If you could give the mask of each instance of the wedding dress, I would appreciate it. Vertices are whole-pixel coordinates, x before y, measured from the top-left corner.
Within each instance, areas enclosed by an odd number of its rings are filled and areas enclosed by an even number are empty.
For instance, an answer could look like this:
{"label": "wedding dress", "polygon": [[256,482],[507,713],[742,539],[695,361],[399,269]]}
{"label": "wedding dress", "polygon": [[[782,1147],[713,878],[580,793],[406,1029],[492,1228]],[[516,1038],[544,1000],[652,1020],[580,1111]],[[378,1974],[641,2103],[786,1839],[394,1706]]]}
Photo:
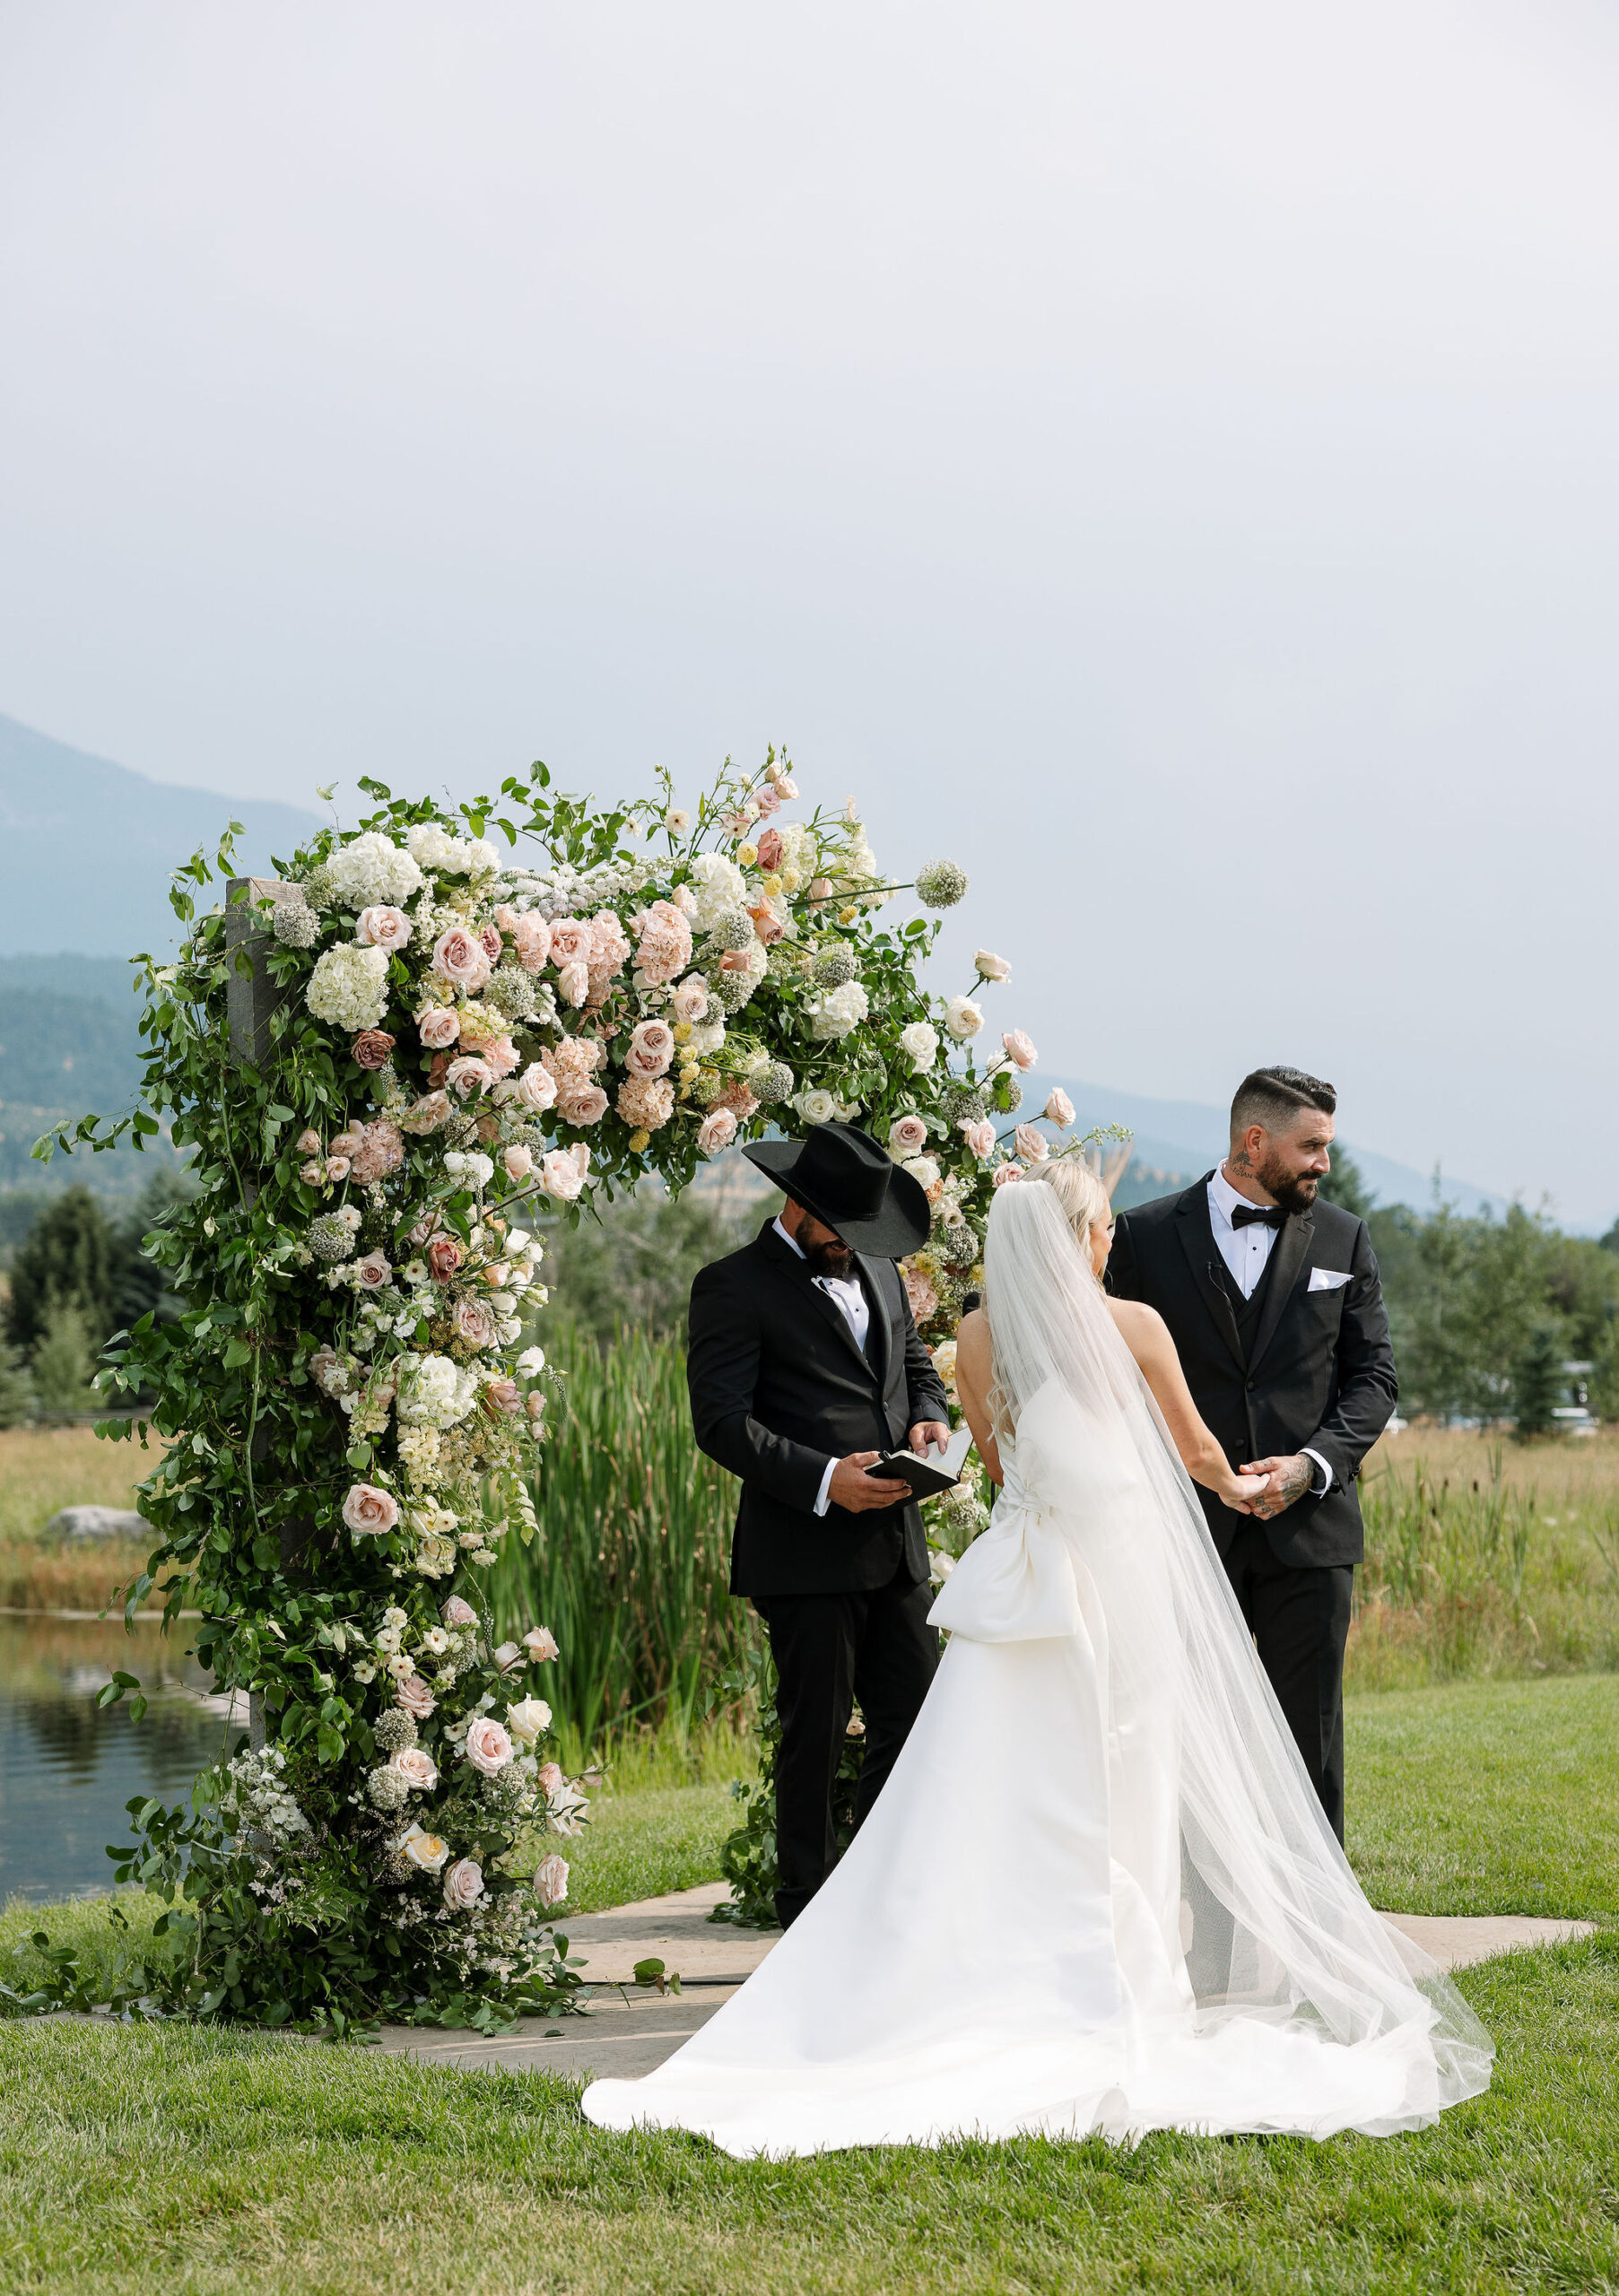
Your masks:
{"label": "wedding dress", "polygon": [[951,1637],[933,1687],[883,1793],[827,1883],[744,1987],[653,2074],[591,2084],[582,2108],[602,2127],[683,2127],[740,2157],[1029,2133],[1133,2141],[1150,2129],[1383,2135],[1419,2126],[1488,2084],[1493,2045],[1450,1983],[1367,1903],[1317,1803],[1164,1425],[1051,1189],[1031,1185],[999,1192],[988,1224],[985,1277],[1005,1483],[991,1521],[945,1583],[931,1616]]}

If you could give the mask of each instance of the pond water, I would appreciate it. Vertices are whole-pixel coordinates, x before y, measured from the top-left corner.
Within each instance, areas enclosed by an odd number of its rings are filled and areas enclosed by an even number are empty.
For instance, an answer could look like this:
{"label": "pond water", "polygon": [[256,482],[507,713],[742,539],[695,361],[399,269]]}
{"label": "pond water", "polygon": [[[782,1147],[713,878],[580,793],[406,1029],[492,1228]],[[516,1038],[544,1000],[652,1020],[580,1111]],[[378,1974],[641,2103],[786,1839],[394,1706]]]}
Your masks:
{"label": "pond water", "polygon": [[[183,1800],[197,1770],[241,1735],[219,1709],[223,1701],[201,1702],[212,1679],[187,1656],[192,1629],[183,1622],[165,1637],[155,1623],[140,1623],[128,1634],[116,1622],[15,1615],[0,1617],[0,1902],[13,1896],[40,1901],[109,1887],[113,1868],[104,1846],[127,1839],[129,1822],[125,1805],[136,1794]],[[138,1677],[151,1703],[142,1721],[130,1720],[127,1700],[103,1711],[94,1701],[116,1668]]]}

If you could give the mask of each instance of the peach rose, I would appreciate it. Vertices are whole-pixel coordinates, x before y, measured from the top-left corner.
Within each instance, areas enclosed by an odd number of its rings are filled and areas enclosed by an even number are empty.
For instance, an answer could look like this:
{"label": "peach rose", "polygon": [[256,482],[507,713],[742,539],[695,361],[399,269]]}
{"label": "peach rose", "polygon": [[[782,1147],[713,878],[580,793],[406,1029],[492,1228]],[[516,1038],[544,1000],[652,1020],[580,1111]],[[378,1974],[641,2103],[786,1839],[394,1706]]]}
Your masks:
{"label": "peach rose", "polygon": [[1035,1047],[1026,1032],[1019,1030],[1004,1032],[1002,1039],[1003,1047],[1013,1065],[1021,1071],[1027,1071],[1035,1065],[1038,1057]]}
{"label": "peach rose", "polygon": [[425,1248],[425,1257],[431,1274],[439,1283],[448,1283],[463,1264],[465,1257],[464,1248],[458,1239],[448,1233],[437,1233],[430,1239]]}
{"label": "peach rose", "polygon": [[395,1047],[396,1039],[386,1031],[377,1029],[371,1029],[361,1032],[353,1040],[351,1048],[352,1057],[361,1068],[369,1072],[379,1072],[385,1066]]}
{"label": "peach rose", "polygon": [[556,1083],[553,1075],[542,1063],[535,1062],[529,1065],[516,1082],[516,1097],[524,1108],[535,1113],[544,1113],[554,1106],[557,1095]]}
{"label": "peach rose", "polygon": [[564,1775],[559,1764],[553,1761],[548,1761],[539,1766],[535,1775],[535,1785],[547,1800],[564,1784]]}
{"label": "peach rose", "polygon": [[1032,1123],[1021,1123],[1016,1126],[1014,1137],[1016,1154],[1026,1165],[1046,1161],[1049,1152],[1049,1144],[1044,1136]]}
{"label": "peach rose", "polygon": [[712,1156],[729,1145],[736,1136],[737,1126],[736,1115],[729,1109],[716,1109],[706,1117],[699,1128],[697,1142],[699,1152],[705,1156]]}
{"label": "peach rose", "polygon": [[525,970],[532,973],[540,972],[551,955],[552,935],[550,925],[544,918],[531,912],[519,915],[511,929],[518,960]]}
{"label": "peach rose", "polygon": [[552,961],[560,967],[579,961],[588,964],[591,944],[591,935],[588,924],[578,918],[564,917],[552,921],[550,930],[550,953]]}
{"label": "peach rose", "polygon": [[706,979],[699,973],[689,976],[672,991],[668,1008],[675,1023],[696,1024],[704,1020],[709,1009],[709,993]]}
{"label": "peach rose", "polygon": [[421,1747],[408,1747],[396,1750],[390,1758],[388,1767],[404,1778],[408,1787],[416,1791],[431,1791],[438,1783],[438,1770],[431,1756]]}
{"label": "peach rose", "polygon": [[992,1184],[996,1188],[1022,1180],[1024,1177],[1022,1166],[1014,1161],[1007,1161],[996,1167],[992,1174]]}
{"label": "peach rose", "polygon": [[399,909],[387,905],[370,906],[361,911],[357,921],[357,938],[361,944],[383,948],[390,952],[401,951],[409,944],[412,933],[411,923]]}
{"label": "peach rose", "polygon": [[1059,1088],[1054,1088],[1046,1101],[1042,1113],[1046,1119],[1065,1129],[1073,1125],[1075,1115],[1075,1106],[1066,1093]]}
{"label": "peach rose", "polygon": [[606,1111],[608,1101],[605,1091],[593,1083],[559,1096],[557,1112],[562,1121],[577,1127],[596,1124]]}
{"label": "peach rose", "polygon": [[780,868],[784,848],[782,838],[779,831],[772,827],[763,832],[758,841],[758,865],[764,874],[772,874]]}
{"label": "peach rose", "polygon": [[488,958],[492,968],[500,961],[503,952],[503,941],[500,930],[495,923],[486,923],[478,932],[477,937]]}
{"label": "peach rose", "polygon": [[749,906],[748,912],[753,920],[757,938],[766,947],[772,945],[783,937],[785,927],[768,899]]}
{"label": "peach rose", "polygon": [[427,1048],[436,1050],[443,1049],[457,1040],[460,1032],[460,1017],[452,1006],[430,1006],[415,1016],[420,1041]]}
{"label": "peach rose", "polygon": [[435,1710],[436,1702],[430,1686],[422,1677],[413,1673],[396,1683],[395,1692],[395,1703],[417,1721],[426,1720]]}
{"label": "peach rose", "polygon": [[514,1415],[522,1413],[524,1399],[522,1392],[517,1382],[507,1377],[490,1381],[484,1390],[492,1405],[505,1413]]}
{"label": "peach rose", "polygon": [[559,1202],[576,1201],[582,1190],[583,1176],[571,1158],[562,1151],[553,1151],[543,1158],[540,1170],[540,1183],[544,1192]]}
{"label": "peach rose", "polygon": [[300,1136],[296,1144],[296,1152],[306,1157],[318,1157],[323,1151],[319,1134],[312,1129],[306,1129]]}
{"label": "peach rose", "polygon": [[484,1350],[495,1344],[497,1336],[493,1314],[484,1301],[474,1296],[466,1296],[457,1301],[452,1320],[456,1335],[474,1350]]}
{"label": "peach rose", "polygon": [[378,1248],[355,1262],[355,1281],[358,1288],[369,1291],[378,1290],[388,1283],[392,1277],[393,1269],[384,1252]]}
{"label": "peach rose", "polygon": [[891,1154],[901,1159],[918,1155],[926,1147],[928,1136],[927,1125],[919,1116],[910,1114],[899,1118],[889,1129],[888,1143]]}
{"label": "peach rose", "polygon": [[655,1019],[640,1022],[633,1031],[625,1057],[625,1066],[635,1074],[648,1078],[663,1076],[671,1066],[675,1055],[675,1044],[672,1031],[666,1022]]}
{"label": "peach rose", "polygon": [[446,1085],[463,1100],[490,1089],[496,1081],[494,1073],[484,1060],[475,1056],[463,1054],[450,1063],[446,1073]]}
{"label": "peach rose", "polygon": [[533,1152],[527,1145],[518,1143],[508,1146],[502,1153],[501,1161],[509,1180],[516,1182],[526,1178],[531,1172],[534,1162]]}
{"label": "peach rose", "polygon": [[452,1595],[442,1606],[440,1615],[446,1626],[454,1629],[475,1625],[477,1622],[477,1613],[472,1605],[460,1596]]}
{"label": "peach rose", "polygon": [[469,1858],[460,1858],[449,1866],[443,1878],[442,1891],[444,1905],[453,1912],[468,1912],[483,1894],[483,1879],[480,1866]]}
{"label": "peach rose", "polygon": [[535,1893],[543,1906],[548,1909],[561,1903],[567,1896],[570,1868],[566,1861],[553,1852],[541,1861],[535,1871],[533,1881]]}
{"label": "peach rose", "polygon": [[434,945],[432,970],[463,993],[474,993],[485,987],[491,973],[490,957],[476,935],[467,927],[457,926],[446,929]]}
{"label": "peach rose", "polygon": [[513,1760],[512,1742],[505,1727],[490,1716],[478,1716],[469,1724],[466,1735],[466,1753],[470,1764],[483,1775],[494,1776]]}
{"label": "peach rose", "polygon": [[530,1629],[522,1638],[523,1645],[534,1663],[543,1663],[553,1660],[559,1657],[559,1646],[548,1629],[541,1625]]}
{"label": "peach rose", "polygon": [[398,1503],[390,1493],[373,1485],[361,1483],[351,1486],[343,1503],[342,1515],[344,1523],[353,1533],[379,1535],[391,1532],[399,1521]]}
{"label": "peach rose", "polygon": [[991,1121],[984,1119],[977,1121],[962,1120],[959,1126],[969,1152],[979,1161],[987,1160],[993,1152],[996,1141],[995,1126]]}

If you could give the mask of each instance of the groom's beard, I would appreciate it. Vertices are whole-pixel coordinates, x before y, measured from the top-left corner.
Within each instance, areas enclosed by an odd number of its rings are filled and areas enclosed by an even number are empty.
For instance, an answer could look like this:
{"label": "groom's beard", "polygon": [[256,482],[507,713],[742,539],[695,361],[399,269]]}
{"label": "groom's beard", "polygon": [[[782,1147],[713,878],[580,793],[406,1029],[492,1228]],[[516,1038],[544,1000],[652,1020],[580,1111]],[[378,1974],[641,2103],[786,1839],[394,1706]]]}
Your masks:
{"label": "groom's beard", "polygon": [[1297,1174],[1278,1160],[1260,1165],[1255,1176],[1279,1206],[1291,1215],[1298,1215],[1309,1211],[1316,1201],[1319,1186],[1318,1176],[1310,1173]]}
{"label": "groom's beard", "polygon": [[812,1246],[805,1256],[814,1276],[825,1278],[847,1279],[851,1274],[854,1256],[851,1248],[844,1245],[823,1243]]}

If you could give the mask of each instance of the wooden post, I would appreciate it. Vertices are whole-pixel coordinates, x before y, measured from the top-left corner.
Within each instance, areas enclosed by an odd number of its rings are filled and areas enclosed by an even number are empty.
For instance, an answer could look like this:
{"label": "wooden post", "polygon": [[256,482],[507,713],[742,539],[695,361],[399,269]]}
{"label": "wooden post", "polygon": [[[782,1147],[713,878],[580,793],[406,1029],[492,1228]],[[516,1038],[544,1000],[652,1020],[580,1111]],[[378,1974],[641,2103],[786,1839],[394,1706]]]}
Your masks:
{"label": "wooden post", "polygon": [[[270,1019],[283,996],[269,975],[265,958],[274,944],[268,922],[256,905],[263,900],[295,895],[297,888],[275,880],[250,877],[230,880],[226,892],[225,938],[232,963],[226,993],[231,1055],[244,1066],[258,1069],[270,1050]],[[286,1525],[281,1534],[281,1559],[283,1571],[296,1560],[313,1526]],[[249,1744],[256,1752],[266,1744],[261,1694],[249,1688]],[[254,1441],[254,1464],[266,1455],[268,1432],[261,1431]],[[258,1192],[254,1178],[244,1178],[244,1198],[250,1210]],[[247,952],[251,971],[240,970],[236,961],[237,952]]]}

